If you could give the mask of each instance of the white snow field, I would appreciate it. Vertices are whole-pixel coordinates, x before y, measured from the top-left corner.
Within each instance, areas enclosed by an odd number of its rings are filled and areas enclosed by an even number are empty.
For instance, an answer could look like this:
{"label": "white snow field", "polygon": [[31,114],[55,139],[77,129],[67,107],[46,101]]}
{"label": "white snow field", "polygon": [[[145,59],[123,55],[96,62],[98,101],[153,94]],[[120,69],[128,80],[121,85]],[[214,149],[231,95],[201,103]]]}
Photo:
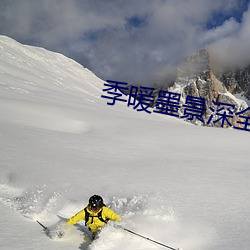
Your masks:
{"label": "white snow field", "polygon": [[9,250],[36,249],[129,250],[149,250],[166,248],[117,228],[110,223],[102,231],[99,238],[91,243],[85,232],[84,222],[69,228],[62,239],[48,237],[36,220],[40,221],[53,230],[57,225],[65,222],[57,216],[68,218],[86,206],[90,195],[97,194],[103,196],[105,203],[123,217],[122,226],[171,247],[186,250],[250,250],[250,158],[249,154],[250,132],[233,129],[211,128],[191,125],[179,119],[154,113],[138,112],[124,103],[118,102],[113,106],[107,104],[108,99],[101,98],[104,82],[87,69],[62,55],[39,48],[22,45],[6,36],[0,36],[0,199],[1,222],[0,227],[0,249]]}

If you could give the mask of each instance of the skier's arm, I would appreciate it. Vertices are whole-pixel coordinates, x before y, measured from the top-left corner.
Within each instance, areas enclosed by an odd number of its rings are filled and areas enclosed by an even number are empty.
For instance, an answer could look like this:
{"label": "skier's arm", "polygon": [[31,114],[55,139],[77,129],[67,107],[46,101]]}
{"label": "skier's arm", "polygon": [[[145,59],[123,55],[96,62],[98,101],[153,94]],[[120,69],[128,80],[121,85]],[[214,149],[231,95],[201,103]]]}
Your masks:
{"label": "skier's arm", "polygon": [[120,215],[117,214],[112,210],[106,207],[105,208],[105,216],[108,220],[109,219],[113,221],[117,221],[120,222],[122,220],[120,216]]}
{"label": "skier's arm", "polygon": [[86,211],[82,210],[80,211],[69,219],[67,222],[67,224],[73,225],[80,221],[80,220],[84,220],[85,216],[85,212]]}

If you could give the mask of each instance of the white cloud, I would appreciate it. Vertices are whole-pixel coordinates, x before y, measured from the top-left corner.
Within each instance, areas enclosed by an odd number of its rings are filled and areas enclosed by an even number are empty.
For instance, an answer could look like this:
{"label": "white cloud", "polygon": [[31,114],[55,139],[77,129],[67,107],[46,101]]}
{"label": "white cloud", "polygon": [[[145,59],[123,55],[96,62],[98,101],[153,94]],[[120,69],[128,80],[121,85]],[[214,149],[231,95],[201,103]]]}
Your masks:
{"label": "white cloud", "polygon": [[210,45],[210,49],[218,63],[230,67],[241,66],[245,66],[250,64],[250,53],[249,55],[250,47],[250,8],[245,12],[241,23],[239,23],[237,29],[236,29],[225,37],[221,39],[216,40],[215,42]]}
{"label": "white cloud", "polygon": [[210,44],[215,41],[217,41],[221,39],[233,35],[231,34],[235,34],[239,29],[240,25],[233,17],[228,20],[225,21],[222,25],[212,29],[203,31],[205,33],[201,35],[201,39],[200,40],[201,44]]}
{"label": "white cloud", "polygon": [[[20,41],[34,43],[52,50],[56,50],[76,59],[89,68],[102,78],[107,79],[137,83],[150,84],[157,78],[164,78],[164,73],[175,64],[198,49],[213,42],[216,47],[221,48],[218,40],[230,47],[231,33],[238,34],[243,39],[244,35],[239,33],[239,29],[247,31],[245,36],[249,37],[249,32],[243,24],[239,24],[233,19],[224,22],[220,27],[207,31],[203,28],[210,19],[215,11],[220,11],[229,14],[237,7],[238,0],[199,0],[153,0],[115,0],[74,0],[70,1],[64,0],[54,0],[34,1],[30,0],[14,1],[1,0],[0,5],[0,32],[10,36]],[[131,17],[138,17],[139,20],[143,20],[143,25],[131,26]],[[246,14],[244,24],[247,18]]]}

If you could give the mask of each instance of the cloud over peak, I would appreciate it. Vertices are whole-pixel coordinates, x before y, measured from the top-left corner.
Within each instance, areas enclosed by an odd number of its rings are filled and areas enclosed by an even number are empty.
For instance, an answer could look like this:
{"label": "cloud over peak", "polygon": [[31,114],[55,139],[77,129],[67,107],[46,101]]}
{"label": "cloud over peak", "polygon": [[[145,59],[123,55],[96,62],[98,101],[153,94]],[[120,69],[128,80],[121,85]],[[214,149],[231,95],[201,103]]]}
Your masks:
{"label": "cloud over peak", "polygon": [[10,36],[21,42],[37,45],[63,53],[78,61],[104,79],[108,79],[148,85],[152,84],[160,79],[164,79],[172,67],[189,55],[203,47],[211,47],[216,54],[226,63],[231,60],[230,55],[232,51],[237,54],[236,48],[240,45],[238,57],[244,56],[243,62],[247,60],[245,51],[249,51],[250,25],[250,15],[246,0],[223,0],[219,1],[215,0],[208,1],[184,0],[179,1],[169,0],[142,1],[138,0],[123,1],[99,0],[74,0],[70,1],[60,0],[32,1],[33,0],[13,1],[2,0],[0,4],[0,33]]}

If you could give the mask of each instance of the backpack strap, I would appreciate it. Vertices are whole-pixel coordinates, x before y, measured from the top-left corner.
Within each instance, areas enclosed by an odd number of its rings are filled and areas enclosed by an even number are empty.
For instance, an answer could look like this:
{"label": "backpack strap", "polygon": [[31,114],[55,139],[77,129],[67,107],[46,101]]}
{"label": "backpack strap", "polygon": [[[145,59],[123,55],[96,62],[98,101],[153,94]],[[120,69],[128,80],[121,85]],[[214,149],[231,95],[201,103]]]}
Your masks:
{"label": "backpack strap", "polygon": [[87,223],[91,217],[92,220],[90,224],[94,223],[93,222],[94,217],[97,217],[99,220],[105,223],[106,223],[110,220],[108,219],[104,220],[102,216],[102,208],[100,212],[96,215],[98,216],[94,216],[90,215],[91,214],[87,211],[87,207],[84,208],[85,214],[85,226],[87,226]]}
{"label": "backpack strap", "polygon": [[103,222],[106,223],[110,220],[108,219],[104,220],[102,216],[102,211],[104,210],[101,210],[98,214],[98,219]]}

